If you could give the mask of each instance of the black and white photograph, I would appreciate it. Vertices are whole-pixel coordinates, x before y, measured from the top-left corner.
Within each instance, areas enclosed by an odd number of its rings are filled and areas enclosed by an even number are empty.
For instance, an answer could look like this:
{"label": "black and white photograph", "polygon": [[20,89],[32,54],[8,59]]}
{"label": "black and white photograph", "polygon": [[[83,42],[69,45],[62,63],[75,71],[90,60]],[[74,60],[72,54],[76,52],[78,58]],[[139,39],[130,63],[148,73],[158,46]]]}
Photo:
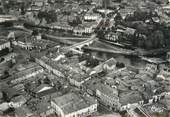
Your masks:
{"label": "black and white photograph", "polygon": [[170,0],[0,0],[0,117],[170,117]]}

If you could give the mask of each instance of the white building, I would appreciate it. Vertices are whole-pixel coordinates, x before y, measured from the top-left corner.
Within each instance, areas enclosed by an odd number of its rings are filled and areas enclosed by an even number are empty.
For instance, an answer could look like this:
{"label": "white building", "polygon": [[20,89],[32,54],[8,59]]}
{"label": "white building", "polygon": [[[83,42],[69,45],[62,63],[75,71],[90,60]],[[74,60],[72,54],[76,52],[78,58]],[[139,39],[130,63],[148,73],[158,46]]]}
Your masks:
{"label": "white building", "polygon": [[24,49],[27,49],[28,50],[33,48],[33,46],[31,42],[25,42],[25,43],[21,41],[14,41],[13,44],[19,46]]}
{"label": "white building", "polygon": [[83,24],[79,25],[73,29],[73,33],[76,35],[88,34],[92,34],[94,31],[94,30],[97,26],[97,22],[84,22]]}
{"label": "white building", "polygon": [[59,22],[53,23],[51,24],[51,28],[58,29],[59,30],[72,31],[73,30],[73,26],[72,28],[68,23],[63,21],[64,22]]}
{"label": "white building", "polygon": [[84,96],[82,97],[77,94],[73,93],[69,93],[69,94],[64,95],[60,97],[58,97],[52,100],[51,103],[52,109],[53,107],[55,111],[58,116],[59,117],[86,117],[97,111],[97,102],[94,98],[86,96]]}
{"label": "white building", "polygon": [[99,14],[89,13],[84,16],[84,20],[89,21],[96,21],[100,19],[101,17]]}
{"label": "white building", "polygon": [[32,3],[32,5],[40,6],[41,7],[47,4],[49,2],[46,0],[33,0]]}
{"label": "white building", "polygon": [[0,43],[0,51],[4,49],[9,48],[11,47],[10,42],[8,42],[1,40]]}

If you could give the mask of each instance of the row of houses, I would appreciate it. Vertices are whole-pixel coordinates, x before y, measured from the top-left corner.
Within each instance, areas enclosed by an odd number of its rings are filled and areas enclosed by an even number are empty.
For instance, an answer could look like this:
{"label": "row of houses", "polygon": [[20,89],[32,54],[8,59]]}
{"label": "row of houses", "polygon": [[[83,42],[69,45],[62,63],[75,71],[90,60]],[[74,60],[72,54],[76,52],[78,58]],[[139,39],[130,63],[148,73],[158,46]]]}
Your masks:
{"label": "row of houses", "polygon": [[1,40],[0,45],[0,51],[7,48],[10,48],[11,46],[10,42],[5,40]]}
{"label": "row of houses", "polygon": [[56,63],[48,58],[44,56],[45,57],[40,58],[42,59],[37,59],[36,57],[36,63],[37,63],[45,68],[49,71],[60,77],[64,77],[64,73],[58,69],[62,69],[61,64],[59,68],[59,64]]}
{"label": "row of houses", "polygon": [[35,65],[32,66],[32,67],[24,69],[20,71],[13,74],[12,79],[10,82],[13,84],[17,84],[22,82],[25,81],[26,81],[33,78],[35,76],[39,74],[44,72],[44,69],[40,66],[37,64]]}
{"label": "row of houses", "polygon": [[73,32],[74,35],[90,34],[92,34],[93,33],[96,26],[97,26],[97,22],[86,22],[82,24],[77,25],[79,26],[73,27],[68,24],[69,23],[63,22],[60,22],[56,23],[50,24],[50,27],[53,29],[62,30],[67,31],[69,31]]}
{"label": "row of houses", "polygon": [[[146,68],[139,70],[139,74],[124,68],[122,69],[114,70],[107,75],[101,79],[91,79],[87,81],[83,84],[83,89],[89,94],[97,97],[98,101],[112,110],[126,111],[126,110],[131,108],[135,108],[139,105],[148,105],[159,101],[165,97],[167,95],[169,95],[168,91],[159,92],[158,94],[157,90],[158,91],[160,87],[159,85],[161,85],[156,81],[152,79],[156,76],[154,76],[157,72],[157,67],[151,64],[146,66]],[[146,75],[144,77],[143,73],[144,74]]]}
{"label": "row of houses", "polygon": [[99,14],[91,13],[87,13],[86,15],[85,13],[84,20],[87,21],[99,21],[97,20],[101,19],[101,15]]}

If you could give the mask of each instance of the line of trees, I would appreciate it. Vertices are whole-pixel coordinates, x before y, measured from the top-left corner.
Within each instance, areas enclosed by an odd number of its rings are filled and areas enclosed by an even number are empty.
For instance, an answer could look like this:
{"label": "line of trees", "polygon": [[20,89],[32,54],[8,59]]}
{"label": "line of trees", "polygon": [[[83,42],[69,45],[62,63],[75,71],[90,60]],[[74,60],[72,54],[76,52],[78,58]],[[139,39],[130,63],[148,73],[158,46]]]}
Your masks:
{"label": "line of trees", "polygon": [[48,11],[40,11],[38,14],[38,18],[42,21],[44,19],[48,22],[46,23],[50,23],[58,21],[57,20],[57,13],[56,15],[55,10],[52,10]]}

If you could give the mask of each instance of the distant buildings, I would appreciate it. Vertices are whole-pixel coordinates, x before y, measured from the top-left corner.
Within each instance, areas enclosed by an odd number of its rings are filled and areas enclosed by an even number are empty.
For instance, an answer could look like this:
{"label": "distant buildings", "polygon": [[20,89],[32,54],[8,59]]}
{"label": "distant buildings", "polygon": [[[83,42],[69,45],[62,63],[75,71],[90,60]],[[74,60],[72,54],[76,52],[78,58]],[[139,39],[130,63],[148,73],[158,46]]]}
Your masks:
{"label": "distant buildings", "polygon": [[18,20],[17,17],[16,17],[12,15],[0,15],[0,23],[8,22],[13,21],[17,21]]}
{"label": "distant buildings", "polygon": [[12,44],[16,46],[18,46],[24,49],[29,50],[37,49],[40,50],[44,50],[48,47],[52,47],[56,45],[52,42],[51,41],[42,39],[42,35],[38,34],[40,35],[34,36],[32,36],[28,35],[30,36],[25,35],[21,35],[24,37],[14,40]]}
{"label": "distant buildings", "polygon": [[94,98],[87,96],[81,96],[77,94],[73,93],[69,93],[69,94],[64,95],[60,97],[55,98],[51,101],[51,105],[52,107],[55,111],[58,116],[59,117],[75,117],[79,116],[84,117],[89,116],[95,112],[97,111],[97,102]]}
{"label": "distant buildings", "polygon": [[46,4],[47,4],[48,0],[32,0],[32,5],[38,6],[41,7]]}
{"label": "distant buildings", "polygon": [[125,19],[127,17],[125,16],[132,15],[133,15],[135,11],[135,8],[131,7],[127,7],[123,9],[118,10],[120,11],[119,12],[122,18]]}
{"label": "distant buildings", "polygon": [[61,30],[68,31],[72,31],[73,29],[74,28],[69,25],[68,24],[67,22],[58,22],[50,24],[51,26],[51,28]]}
{"label": "distant buildings", "polygon": [[91,35],[94,31],[94,30],[97,25],[97,23],[95,22],[91,22],[87,23],[88,22],[81,24],[74,28],[73,31],[74,34],[77,35],[83,36],[84,35]]}

